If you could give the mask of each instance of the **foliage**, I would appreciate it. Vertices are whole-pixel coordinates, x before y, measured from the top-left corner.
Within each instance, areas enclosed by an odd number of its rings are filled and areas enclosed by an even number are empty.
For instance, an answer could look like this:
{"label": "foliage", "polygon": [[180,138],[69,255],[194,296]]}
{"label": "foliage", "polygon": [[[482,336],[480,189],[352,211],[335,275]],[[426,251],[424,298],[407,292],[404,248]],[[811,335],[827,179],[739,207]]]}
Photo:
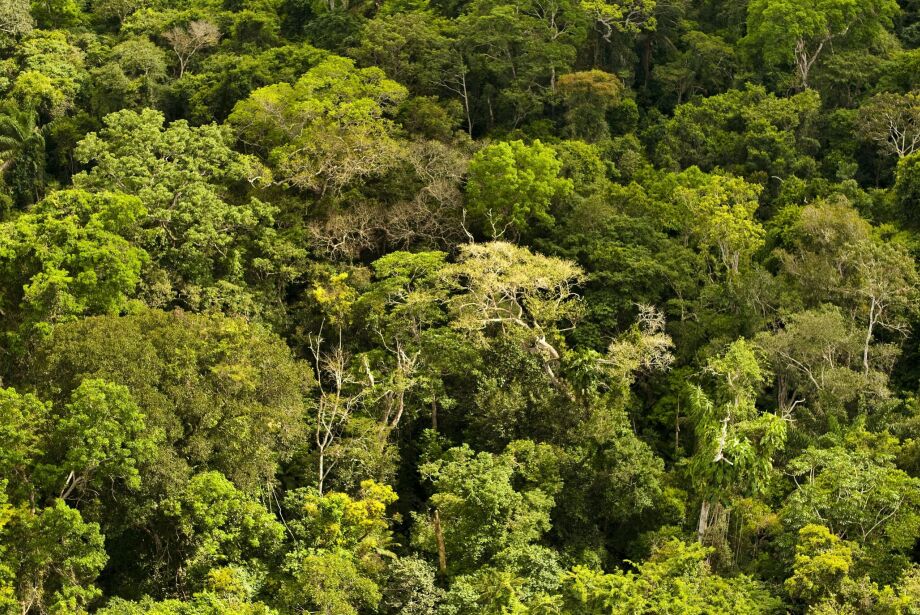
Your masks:
{"label": "foliage", "polygon": [[339,192],[354,181],[378,175],[391,168],[399,156],[400,150],[391,122],[383,115],[400,103],[406,96],[405,88],[387,78],[379,68],[357,69],[343,57],[324,61],[304,74],[295,84],[278,84],[259,89],[238,104],[229,118],[244,140],[260,148],[275,169],[278,178],[296,187],[321,193]]}
{"label": "foliage", "polygon": [[778,601],[761,585],[747,577],[725,578],[712,574],[706,561],[708,550],[700,545],[673,540],[663,544],[653,552],[652,556],[635,571],[605,574],[582,567],[577,567],[565,577],[565,605],[559,613],[599,613],[621,612],[704,613],[714,609],[726,612],[749,613],[772,613],[778,608]]}
{"label": "foliage", "polygon": [[496,239],[507,233],[519,235],[526,229],[535,229],[553,224],[552,207],[553,202],[566,196],[572,189],[571,181],[560,177],[561,165],[552,148],[545,146],[537,140],[530,147],[519,141],[507,142],[490,145],[477,152],[470,163],[467,193],[469,212],[484,233]]}
{"label": "foliage", "polygon": [[135,294],[141,279],[141,272],[149,257],[145,251],[131,242],[146,211],[139,199],[127,195],[105,192],[93,194],[79,190],[55,192],[28,212],[0,226],[0,265],[4,274],[4,313],[20,315],[18,320],[6,320],[6,332],[30,334],[32,327],[47,333],[51,325],[89,315],[118,314]]}
{"label": "foliage", "polygon": [[920,0],[0,0],[0,614],[211,615],[567,615],[599,613],[754,613],[903,615],[920,611],[920,295],[918,211],[920,204]]}
{"label": "foliage", "polygon": [[299,257],[298,251],[270,228],[276,208],[255,198],[230,199],[235,187],[262,180],[265,170],[252,158],[238,154],[229,147],[230,138],[227,129],[213,125],[193,127],[180,120],[165,127],[163,115],[150,109],[139,112],[121,111],[105,117],[105,128],[82,139],[75,152],[79,159],[92,165],[91,169],[74,177],[75,185],[90,191],[115,190],[138,197],[147,209],[138,243],[157,256],[158,272],[152,274],[149,300],[155,305],[175,303],[192,307],[225,306],[230,312],[251,313],[249,292],[278,292],[277,282],[297,274],[291,266]]}

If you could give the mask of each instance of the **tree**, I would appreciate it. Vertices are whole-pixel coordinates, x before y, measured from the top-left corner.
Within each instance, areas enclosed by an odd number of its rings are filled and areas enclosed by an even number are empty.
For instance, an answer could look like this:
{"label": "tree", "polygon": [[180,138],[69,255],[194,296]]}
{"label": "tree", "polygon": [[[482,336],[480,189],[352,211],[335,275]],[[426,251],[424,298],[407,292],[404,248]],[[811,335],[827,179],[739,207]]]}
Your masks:
{"label": "tree", "polygon": [[440,92],[438,85],[443,77],[442,70],[446,70],[445,63],[449,60],[452,43],[450,22],[427,11],[413,11],[405,13],[379,14],[364,24],[359,44],[348,53],[365,66],[375,66],[384,70],[387,75],[396,78],[415,94],[435,94]]}
{"label": "tree", "polygon": [[752,268],[754,256],[763,244],[764,230],[755,218],[761,187],[734,176],[715,173],[702,173],[698,167],[691,167],[678,174],[667,174],[653,190],[668,205],[660,208],[667,225],[681,234],[686,243],[693,245],[705,259],[707,270],[703,275],[712,278],[716,274],[722,278],[735,279]]}
{"label": "tree", "polygon": [[558,83],[558,89],[567,105],[566,120],[570,134],[574,138],[592,142],[604,139],[609,135],[609,127],[605,113],[619,102],[624,90],[623,84],[616,75],[596,70],[572,73],[560,76]]}
{"label": "tree", "polygon": [[[0,429],[0,475],[4,488],[1,496],[5,505],[7,493],[11,496],[14,502],[30,501],[34,502],[38,497],[37,488],[32,476],[36,461],[42,456],[44,444],[43,437],[48,421],[50,405],[29,394],[21,395],[14,388],[0,389],[0,418],[2,422]],[[0,519],[10,520],[6,517],[0,516]]]}
{"label": "tree", "polygon": [[30,5],[29,0],[11,0],[0,7],[0,44],[6,45],[30,33],[33,27],[33,21],[30,11]]}
{"label": "tree", "polygon": [[36,332],[47,332],[52,325],[86,315],[120,313],[134,295],[140,281],[142,268],[148,261],[147,253],[132,243],[139,221],[146,211],[137,198],[106,192],[92,194],[77,189],[53,193],[34,207],[32,211],[0,225],[0,271],[4,271],[3,298],[0,302],[0,319],[8,333],[27,337]]}
{"label": "tree", "polygon": [[551,528],[550,513],[554,504],[554,497],[562,486],[553,449],[547,445],[538,445],[528,441],[519,441],[510,444],[502,454],[476,453],[466,445],[450,449],[439,459],[423,464],[420,468],[423,477],[432,483],[434,493],[429,500],[434,520],[422,514],[415,515],[415,541],[430,551],[438,551],[443,539],[447,570],[452,575],[475,571],[480,566],[496,559],[504,552],[534,543]]}
{"label": "tree", "polygon": [[895,467],[891,460],[898,450],[898,443],[888,434],[871,434],[858,423],[826,448],[810,447],[788,464],[787,470],[799,483],[799,487],[789,495],[781,510],[781,516],[791,529],[797,530],[811,524],[824,524],[833,535],[860,545],[860,566],[875,576],[896,573],[907,563],[902,555],[920,534],[918,481]]}
{"label": "tree", "polygon": [[708,539],[707,534],[714,519],[718,520],[733,497],[741,494],[756,493],[763,489],[771,473],[773,457],[782,447],[786,438],[786,422],[781,418],[771,413],[759,413],[755,401],[766,375],[750,345],[741,338],[730,345],[724,354],[707,361],[706,371],[715,381],[715,394],[710,398],[699,387],[694,390],[691,400],[695,421],[696,451],[690,463],[691,475],[702,498],[697,534],[701,542]]}
{"label": "tree", "polygon": [[144,7],[146,0],[100,0],[92,4],[93,13],[100,16],[105,19],[117,19],[119,25],[123,25],[127,18],[136,11]]}
{"label": "tree", "polygon": [[16,509],[11,520],[0,533],[1,542],[10,550],[6,555],[16,578],[15,591],[21,613],[37,613],[54,612],[85,613],[89,602],[100,596],[101,592],[93,583],[108,560],[98,524],[85,522],[80,513],[59,499],[51,505],[38,511],[24,507]]}
{"label": "tree", "polygon": [[902,245],[893,241],[887,241],[873,234],[870,226],[843,198],[833,202],[821,201],[803,208],[794,208],[788,211],[788,227],[776,252],[782,264],[782,271],[789,287],[795,291],[799,304],[811,307],[826,302],[833,302],[848,309],[851,318],[863,330],[862,361],[864,375],[868,375],[872,366],[871,352],[879,328],[905,335],[919,282],[914,263]]}
{"label": "tree", "polygon": [[121,42],[112,49],[112,61],[93,71],[95,84],[93,95],[94,105],[101,113],[108,113],[127,107],[154,107],[159,100],[162,87],[167,75],[167,62],[165,52],[145,37],[138,37]]}
{"label": "tree", "polygon": [[454,76],[453,90],[491,126],[497,123],[517,128],[528,118],[540,113],[546,98],[555,93],[557,76],[570,71],[575,61],[577,44],[584,38],[585,31],[583,14],[575,0],[555,0],[548,2],[528,0],[512,6],[496,0],[473,0],[457,20],[458,38],[453,70],[447,71]]}
{"label": "tree", "polygon": [[105,607],[97,611],[100,615],[278,615],[278,612],[260,601],[253,601],[242,592],[236,591],[236,587],[231,587],[229,592],[220,588],[216,590],[209,587],[208,590],[196,593],[188,600],[173,599],[162,601],[156,601],[148,597],[138,602],[129,601],[119,598],[111,599]]}
{"label": "tree", "polygon": [[574,290],[584,275],[578,266],[568,261],[534,254],[525,249],[501,241],[488,244],[470,244],[462,246],[458,262],[444,270],[444,274],[458,292],[448,302],[453,318],[452,327],[475,334],[482,335],[489,331],[521,331],[527,344],[532,344],[532,351],[544,360],[545,369],[554,377],[550,364],[560,358],[560,352],[551,342],[559,333],[559,328],[578,320],[582,309],[580,298]]}
{"label": "tree", "polygon": [[127,388],[145,416],[149,430],[161,431],[165,438],[146,471],[152,483],[151,488],[167,488],[192,468],[219,471],[246,493],[271,483],[282,461],[290,458],[296,448],[305,442],[306,396],[313,379],[306,365],[295,361],[285,343],[261,326],[217,314],[207,315],[141,310],[130,315],[89,318],[56,328],[53,334],[34,356],[33,374],[49,393],[58,392],[66,399],[85,377],[100,378]]}
{"label": "tree", "polygon": [[16,50],[21,70],[15,77],[10,92],[10,97],[24,107],[39,111],[45,118],[55,118],[61,116],[72,107],[86,76],[83,52],[69,41],[65,31],[57,30],[35,30],[18,45]]}
{"label": "tree", "polygon": [[861,108],[860,113],[861,130],[864,137],[876,143],[879,148],[886,152],[896,154],[900,159],[908,156],[916,151],[920,151],[920,92],[913,92],[903,95],[886,92],[874,95],[868,103]]}
{"label": "tree", "polygon": [[814,0],[804,3],[787,0],[755,0],[748,5],[747,29],[749,42],[760,49],[765,60],[770,64],[791,63],[795,68],[798,85],[805,89],[810,88],[809,79],[812,68],[819,59],[834,46],[840,46],[849,41],[866,42],[879,37],[884,28],[892,25],[892,18],[898,10],[897,3],[891,0],[860,0],[853,2],[842,0]]}
{"label": "tree", "polygon": [[10,189],[13,202],[18,208],[40,199],[44,187],[45,155],[45,139],[35,111],[28,108],[22,109],[8,108],[0,116],[0,177]]}
{"label": "tree", "polygon": [[672,353],[673,343],[671,339],[665,332],[665,319],[663,314],[652,306],[639,305],[639,316],[637,322],[626,332],[610,342],[605,356],[598,359],[598,365],[605,374],[608,380],[604,387],[617,391],[622,395],[627,395],[629,388],[640,374],[666,370],[675,359]]}
{"label": "tree", "polygon": [[816,602],[821,599],[834,596],[840,589],[841,585],[848,575],[853,564],[852,547],[831,532],[825,526],[810,524],[799,529],[793,573],[783,584],[793,597],[810,602]]}
{"label": "tree", "polygon": [[253,294],[265,294],[264,308],[276,309],[278,295],[298,272],[302,252],[273,230],[276,208],[248,195],[243,186],[262,183],[267,172],[253,157],[241,155],[230,148],[230,131],[213,124],[195,127],[182,120],[166,126],[163,114],[146,108],[140,112],[125,110],[106,116],[103,130],[88,134],[76,148],[77,159],[91,166],[73,178],[76,186],[89,191],[114,190],[138,197],[147,209],[137,243],[153,254],[159,270],[149,284],[153,305],[179,304],[197,309],[220,305],[232,313],[249,313],[262,307],[251,300]]}
{"label": "tree", "polygon": [[412,556],[399,558],[390,565],[388,582],[382,593],[381,607],[383,612],[392,615],[402,614],[407,615],[427,615],[435,611],[442,597],[443,591],[436,584],[436,570],[426,560]]}
{"label": "tree", "polygon": [[864,305],[868,303],[868,312],[862,314],[865,321],[865,334],[862,356],[864,375],[868,375],[870,370],[869,352],[877,327],[905,334],[908,328],[907,315],[913,312],[920,281],[913,262],[901,246],[875,241],[861,243],[851,247],[853,260],[855,284],[850,291],[855,299]]}
{"label": "tree", "polygon": [[791,176],[810,177],[815,164],[811,157],[817,150],[814,127],[821,105],[820,97],[813,91],[802,92],[787,98],[779,98],[760,86],[747,85],[744,90],[735,90],[687,102],[677,107],[672,118],[665,123],[665,134],[656,145],[657,162],[664,165],[677,165],[681,168],[696,166],[709,173],[716,167],[764,186],[775,185],[774,176],[784,178]]}
{"label": "tree", "polygon": [[470,357],[476,351],[457,333],[446,328],[449,320],[446,304],[451,286],[444,276],[447,265],[447,254],[440,252],[393,252],[373,262],[374,282],[355,304],[355,311],[362,325],[375,340],[379,340],[379,347],[360,355],[362,368],[370,380],[367,409],[374,413],[381,427],[381,436],[388,436],[402,424],[409,423],[430,409],[432,425],[437,425],[438,405],[449,405],[451,401],[444,379],[452,371],[458,356]]}
{"label": "tree", "polygon": [[640,564],[635,572],[618,571],[612,574],[604,574],[578,565],[564,577],[563,608],[558,612],[564,615],[598,615],[620,611],[641,613],[648,612],[667,614],[700,614],[714,612],[730,612],[744,614],[772,613],[781,603],[760,583],[743,575],[730,578],[724,578],[712,573],[706,560],[711,550],[698,544],[689,544],[673,539],[657,546],[648,560]]}
{"label": "tree", "polygon": [[234,108],[235,104],[257,89],[280,81],[292,82],[320,62],[327,53],[303,42],[264,49],[220,50],[204,57],[195,73],[187,73],[180,82],[175,83],[176,94],[187,106],[186,116],[193,124],[203,124],[215,121],[224,121]]}
{"label": "tree", "polygon": [[32,14],[35,18],[39,28],[49,30],[78,27],[84,18],[83,8],[77,0],[32,0],[31,5]]}
{"label": "tree", "polygon": [[552,148],[544,145],[538,140],[528,146],[521,141],[501,142],[487,146],[475,154],[470,163],[466,189],[468,210],[481,231],[493,239],[499,239],[509,230],[516,235],[532,236],[538,233],[540,228],[551,226],[555,221],[550,209],[553,203],[568,196],[572,190],[572,182],[560,176],[561,164]]}
{"label": "tree", "polygon": [[179,579],[180,589],[192,588],[204,590],[208,575],[222,567],[236,566],[256,572],[271,560],[279,548],[284,534],[284,527],[260,502],[242,492],[219,472],[212,471],[197,474],[190,479],[180,492],[164,500],[160,506],[162,515],[173,521],[177,535],[169,540],[177,561],[175,575]]}
{"label": "tree", "polygon": [[206,20],[194,20],[184,27],[177,26],[164,33],[163,38],[169,43],[179,62],[179,79],[183,76],[190,61],[198,52],[216,45],[220,38],[220,31],[216,25]]}
{"label": "tree", "polygon": [[49,418],[53,424],[42,465],[51,462],[51,467],[40,467],[41,474],[55,473],[58,484],[62,484],[59,497],[65,501],[71,499],[80,500],[85,492],[123,482],[128,489],[137,490],[141,481],[139,467],[145,465],[153,455],[156,442],[146,430],[145,416],[132,398],[126,387],[95,379],[86,379],[71,393],[70,402],[61,409],[53,410]]}
{"label": "tree", "polygon": [[920,153],[899,160],[894,191],[900,205],[903,217],[910,220],[913,213],[920,204]]}
{"label": "tree", "polygon": [[624,1],[592,0],[581,0],[581,5],[587,14],[595,20],[604,39],[609,42],[616,33],[635,34],[644,30],[655,28],[656,22],[653,15],[656,4],[655,0],[630,0]]}
{"label": "tree", "polygon": [[332,492],[322,495],[307,489],[292,490],[284,501],[289,513],[289,528],[296,545],[285,555],[284,576],[280,581],[279,601],[291,610],[309,609],[330,615],[358,615],[359,609],[374,608],[382,600],[378,583],[384,571],[385,558],[390,557],[391,535],[386,509],[398,499],[392,488],[367,480],[360,485],[360,498],[353,498],[343,493]]}
{"label": "tree", "polygon": [[349,421],[367,397],[372,383],[366,383],[356,379],[349,373],[349,360],[342,345],[340,328],[338,344],[329,351],[324,351],[322,347],[323,341],[321,332],[310,340],[310,350],[313,356],[319,391],[319,397],[316,406],[314,442],[316,446],[316,485],[319,495],[323,495],[325,482],[344,451],[338,446]]}
{"label": "tree", "polygon": [[792,221],[785,237],[785,245],[778,247],[777,252],[789,287],[796,290],[802,303],[810,307],[831,301],[848,309],[851,317],[863,331],[862,362],[864,375],[868,375],[871,369],[870,353],[879,328],[903,335],[907,331],[909,315],[913,310],[919,280],[914,263],[900,244],[873,236],[871,226],[843,199],[833,202],[822,201],[789,212]]}
{"label": "tree", "polygon": [[680,41],[686,48],[671,62],[656,65],[652,70],[654,80],[662,83],[666,92],[676,95],[676,104],[680,105],[687,100],[699,94],[706,96],[727,90],[739,65],[735,47],[721,36],[696,30],[689,30],[681,35]]}
{"label": "tree", "polygon": [[877,343],[871,347],[871,370],[866,373],[862,360],[864,340],[856,324],[836,306],[825,305],[819,308],[796,313],[784,318],[782,328],[772,332],[764,332],[756,338],[757,343],[765,352],[776,378],[776,390],[779,414],[785,418],[794,420],[803,428],[819,433],[826,428],[829,422],[846,419],[854,403],[861,399],[882,400],[888,396],[886,373],[892,358],[891,350]]}
{"label": "tree", "polygon": [[606,560],[630,556],[629,538],[658,528],[660,523],[668,523],[688,516],[683,500],[683,493],[678,493],[668,486],[662,458],[636,433],[634,419],[626,410],[631,401],[610,393],[588,404],[587,416],[572,431],[580,435],[570,439],[560,460],[560,472],[564,483],[553,511],[553,537],[565,544],[577,544],[582,551],[603,554]]}
{"label": "tree", "polygon": [[295,187],[320,194],[336,194],[355,181],[381,175],[393,167],[402,156],[402,149],[396,137],[394,123],[385,117],[407,96],[406,88],[389,79],[379,68],[356,69],[352,61],[335,57],[324,61],[304,74],[295,84],[280,83],[257,90],[236,105],[229,119],[246,143],[258,148],[276,169],[279,179]]}

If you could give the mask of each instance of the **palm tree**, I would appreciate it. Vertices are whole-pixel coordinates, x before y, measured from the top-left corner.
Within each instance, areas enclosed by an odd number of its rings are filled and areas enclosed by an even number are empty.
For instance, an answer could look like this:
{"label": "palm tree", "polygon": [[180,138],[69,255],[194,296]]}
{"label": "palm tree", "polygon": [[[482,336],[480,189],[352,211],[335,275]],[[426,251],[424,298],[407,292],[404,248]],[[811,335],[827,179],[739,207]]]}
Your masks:
{"label": "palm tree", "polygon": [[45,139],[35,111],[27,109],[8,108],[0,110],[0,179],[3,179],[11,191],[15,202],[21,204],[33,201],[39,198],[44,182],[44,155]]}
{"label": "palm tree", "polygon": [[20,155],[30,150],[36,140],[44,141],[40,128],[37,123],[37,115],[30,109],[22,109],[9,108],[0,113],[0,175],[10,169]]}

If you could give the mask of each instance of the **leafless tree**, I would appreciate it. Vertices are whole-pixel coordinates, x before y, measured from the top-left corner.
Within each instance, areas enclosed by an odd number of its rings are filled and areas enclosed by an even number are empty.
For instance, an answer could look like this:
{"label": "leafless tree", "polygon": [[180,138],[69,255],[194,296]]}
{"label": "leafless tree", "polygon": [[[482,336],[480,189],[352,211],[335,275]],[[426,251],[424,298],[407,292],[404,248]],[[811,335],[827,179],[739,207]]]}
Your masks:
{"label": "leafless tree", "polygon": [[218,27],[214,24],[205,20],[197,20],[189,23],[187,27],[176,26],[162,35],[171,46],[179,61],[179,78],[183,75],[192,57],[201,50],[212,47],[219,41],[220,35]]}
{"label": "leafless tree", "polygon": [[343,347],[340,334],[336,344],[330,351],[323,350],[322,327],[320,332],[308,338],[308,346],[312,355],[319,385],[319,398],[316,408],[315,442],[317,447],[317,487],[319,494],[323,494],[324,484],[337,460],[330,455],[334,446],[343,433],[349,419],[362,404],[369,390],[349,374],[349,358]]}

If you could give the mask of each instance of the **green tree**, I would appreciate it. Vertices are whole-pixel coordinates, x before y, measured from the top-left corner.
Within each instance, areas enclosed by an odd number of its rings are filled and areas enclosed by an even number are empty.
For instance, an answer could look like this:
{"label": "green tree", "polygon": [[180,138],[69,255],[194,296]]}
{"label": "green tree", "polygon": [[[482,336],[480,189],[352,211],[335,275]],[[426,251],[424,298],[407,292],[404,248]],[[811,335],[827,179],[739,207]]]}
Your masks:
{"label": "green tree", "polygon": [[92,194],[77,189],[52,193],[29,212],[0,225],[0,271],[4,272],[2,308],[0,319],[8,333],[28,336],[34,330],[47,333],[51,325],[91,314],[118,314],[134,295],[140,281],[142,268],[148,260],[146,252],[132,243],[140,220],[146,211],[137,198],[105,192]]}
{"label": "green tree", "polygon": [[111,61],[91,71],[93,82],[91,96],[96,113],[103,115],[128,107],[155,107],[162,94],[163,84],[167,75],[166,69],[167,65],[165,52],[144,36],[125,40],[112,48]]}
{"label": "green tree", "polygon": [[785,178],[791,175],[807,178],[813,173],[815,164],[812,158],[818,147],[813,128],[820,108],[820,98],[815,91],[803,92],[787,98],[779,98],[762,87],[749,85],[743,90],[730,90],[724,93],[688,102],[675,108],[673,117],[664,124],[665,135],[656,144],[656,155],[662,164],[677,164],[683,168],[696,165],[705,171],[712,171],[715,167],[765,186],[771,185],[772,176]]}
{"label": "green tree", "polygon": [[175,573],[180,580],[181,589],[190,588],[204,589],[205,580],[210,572],[226,566],[239,566],[257,571],[268,563],[280,546],[285,528],[261,503],[237,489],[228,479],[217,471],[199,473],[191,478],[181,491],[163,501],[159,507],[163,516],[173,521],[177,535],[171,546],[178,561]]}
{"label": "green tree", "polygon": [[100,378],[127,388],[145,415],[149,428],[162,431],[165,437],[147,471],[157,489],[168,488],[172,480],[183,484],[189,468],[220,471],[247,494],[272,481],[282,461],[288,459],[303,440],[307,392],[313,380],[306,366],[294,360],[288,347],[276,336],[260,326],[241,319],[214,314],[204,315],[143,310],[130,315],[89,318],[58,327],[34,356],[32,364],[35,382],[50,393],[69,395],[85,377]]}
{"label": "green tree", "polygon": [[619,78],[612,74],[596,70],[572,73],[561,76],[558,81],[558,88],[567,106],[566,121],[568,129],[572,137],[590,142],[601,140],[609,136],[609,127],[605,113],[617,104],[623,95],[624,87]]}
{"label": "green tree", "polygon": [[652,77],[664,86],[664,90],[676,96],[676,104],[679,105],[696,95],[709,96],[728,89],[740,64],[735,47],[721,35],[690,29],[679,37],[685,48],[676,58],[665,64],[659,64],[652,69]]}
{"label": "green tree", "polygon": [[882,151],[895,154],[902,159],[920,149],[920,92],[914,92],[902,95],[884,92],[873,96],[868,103],[861,108],[860,119],[862,135],[876,144]]}
{"label": "green tree", "polygon": [[655,0],[627,0],[623,1],[593,0],[581,0],[581,6],[589,16],[595,20],[601,34],[608,43],[616,33],[635,34],[645,30],[650,30],[656,28],[656,21],[654,17]]}
{"label": "green tree", "polygon": [[906,157],[898,162],[896,181],[894,189],[903,217],[907,220],[912,220],[912,214],[920,204],[920,153]]}
{"label": "green tree", "polygon": [[838,593],[843,582],[847,577],[853,564],[852,547],[831,532],[825,526],[809,524],[799,529],[793,573],[784,583],[787,590],[794,598],[815,602],[823,598],[831,597]]}
{"label": "green tree", "polygon": [[904,553],[920,533],[917,480],[895,467],[892,461],[898,449],[896,441],[887,434],[870,434],[858,424],[829,448],[811,447],[789,463],[787,469],[801,484],[790,494],[780,513],[792,529],[802,528],[809,524],[824,524],[834,535],[859,545],[861,568],[870,572],[874,578],[895,578],[906,563]]}
{"label": "green tree", "polygon": [[875,343],[871,349],[871,369],[866,373],[862,364],[863,337],[855,324],[838,307],[827,305],[816,309],[794,313],[783,319],[783,328],[757,335],[757,344],[764,350],[776,379],[776,391],[779,415],[795,419],[799,427],[819,434],[835,421],[847,419],[855,403],[861,405],[884,400],[890,393],[887,386],[887,372],[894,350]]}
{"label": "green tree", "polygon": [[436,585],[436,572],[433,566],[423,559],[412,556],[399,558],[390,565],[387,585],[382,592],[381,611],[388,614],[425,615],[434,612],[442,597],[443,591]]}
{"label": "green tree", "polygon": [[813,307],[825,302],[832,302],[847,309],[852,319],[864,333],[861,356],[864,375],[868,375],[872,369],[872,349],[880,328],[903,335],[913,309],[918,280],[915,265],[903,246],[893,241],[887,241],[875,235],[870,225],[843,198],[833,201],[823,201],[801,208],[794,208],[787,212],[790,223],[776,251],[787,286],[795,291],[799,305]]}
{"label": "green tree", "polygon": [[678,174],[664,174],[659,184],[652,187],[653,193],[660,196],[667,206],[659,208],[667,225],[680,233],[685,242],[695,247],[705,259],[708,272],[719,272],[721,278],[735,278],[751,269],[755,254],[763,246],[764,231],[755,216],[762,187],[734,176],[715,173],[708,174],[695,167],[691,167]]}
{"label": "green tree", "polygon": [[673,539],[657,547],[649,559],[638,566],[636,571],[605,574],[580,566],[574,568],[564,579],[564,606],[555,612],[563,614],[598,615],[615,612],[678,614],[699,614],[715,612],[729,612],[751,614],[776,612],[781,603],[760,583],[743,575],[731,578],[724,578],[712,573],[706,559],[712,550],[697,544],[689,544]]}
{"label": "green tree", "polygon": [[443,540],[446,570],[453,575],[470,572],[508,552],[536,542],[551,528],[550,514],[561,485],[555,453],[551,447],[527,441],[512,442],[502,454],[475,452],[466,445],[450,449],[439,459],[423,464],[420,468],[423,477],[431,481],[434,491],[429,501],[436,521],[421,514],[415,516],[415,541],[429,551],[439,552]]}
{"label": "green tree", "polygon": [[[76,186],[89,191],[115,190],[138,197],[147,208],[138,242],[152,255],[158,268],[147,280],[148,301],[154,305],[177,304],[199,309],[220,305],[232,313],[250,314],[277,309],[277,299],[289,280],[298,273],[302,252],[280,236],[273,227],[276,208],[249,195],[241,186],[264,181],[265,170],[254,158],[236,153],[230,147],[230,131],[212,124],[193,128],[181,120],[165,126],[163,114],[148,109],[138,112],[125,110],[106,116],[104,130],[88,134],[77,147],[76,158],[91,167],[73,178]],[[264,306],[253,301],[254,296],[265,298]]]}
{"label": "green tree", "polygon": [[50,411],[50,405],[29,394],[21,395],[14,388],[0,389],[0,416],[2,423],[0,431],[0,478],[5,488],[3,494],[5,504],[9,493],[14,503],[36,499],[36,487],[32,476],[35,464],[43,453],[43,438]]}
{"label": "green tree", "polygon": [[29,0],[11,0],[0,7],[0,44],[6,46],[23,36],[29,34],[32,30],[34,24],[30,11]]}
{"label": "green tree", "polygon": [[379,14],[365,23],[358,45],[349,53],[363,65],[380,67],[389,76],[396,78],[415,94],[441,94],[440,84],[450,58],[453,43],[451,22],[428,11],[413,11],[404,13]]}
{"label": "green tree", "polygon": [[0,541],[7,549],[6,557],[15,576],[16,599],[21,613],[87,613],[87,604],[102,593],[93,583],[107,561],[103,538],[98,524],[85,522],[79,511],[69,507],[61,500],[56,500],[51,506],[38,510],[31,510],[25,506],[15,509],[11,520],[2,530]]}
{"label": "green tree", "polygon": [[755,402],[766,376],[754,351],[748,342],[739,338],[721,355],[707,361],[706,371],[714,380],[714,394],[710,397],[699,387],[694,390],[691,398],[695,424],[696,451],[690,462],[690,473],[702,500],[697,532],[699,539],[704,541],[713,522],[720,519],[733,497],[740,495],[755,494],[764,489],[772,471],[774,455],[782,449],[786,438],[786,422],[772,413],[761,413],[756,407]]}
{"label": "green tree", "polygon": [[173,93],[184,102],[186,117],[192,122],[198,124],[225,120],[237,102],[245,98],[254,90],[277,82],[292,82],[320,62],[326,53],[306,43],[295,43],[270,48],[263,51],[249,53],[220,50],[203,58],[195,73],[186,73],[182,79],[173,84]]}
{"label": "green tree", "polygon": [[803,3],[786,0],[755,0],[748,5],[747,32],[750,43],[760,49],[766,62],[773,64],[790,64],[794,66],[798,84],[803,88],[809,88],[809,77],[814,64],[833,48],[838,48],[851,41],[864,43],[880,36],[884,28],[892,25],[892,18],[898,10],[897,2],[889,0],[859,0],[855,2],[840,0],[815,0]]}
{"label": "green tree", "polygon": [[59,117],[72,108],[82,84],[86,77],[83,52],[69,41],[66,31],[59,30],[35,30],[17,46],[17,55],[21,69],[12,84],[11,97],[23,107],[38,110],[46,117]]}
{"label": "green tree", "polygon": [[307,609],[331,615],[356,615],[362,609],[376,607],[381,599],[379,583],[385,571],[386,558],[393,555],[390,551],[392,540],[386,509],[398,499],[391,487],[368,480],[361,483],[360,498],[353,498],[343,493],[331,492],[324,495],[305,489],[293,491],[285,498],[285,506],[289,513],[288,527],[296,544],[285,556],[284,571],[278,597],[280,602],[291,610]]}
{"label": "green tree", "polygon": [[[53,409],[49,417],[52,427],[43,457],[42,474],[54,473],[58,484],[63,485],[59,497],[63,500],[76,499],[88,490],[96,491],[107,485],[122,483],[129,489],[137,490],[141,483],[139,467],[147,463],[152,456],[156,442],[146,431],[145,416],[132,398],[126,387],[99,380],[86,379],[71,393],[70,402],[61,409]],[[44,466],[50,461],[51,467]]]}
{"label": "green tree", "polygon": [[259,148],[276,170],[278,179],[298,188],[321,194],[340,192],[352,182],[381,175],[394,166],[401,156],[401,147],[395,133],[395,124],[385,116],[408,95],[406,89],[390,79],[378,68],[356,69],[351,60],[333,56],[309,70],[294,84],[281,83],[259,89],[237,104],[228,120],[237,128],[242,140]]}
{"label": "green tree", "polygon": [[493,239],[498,239],[508,231],[518,236],[534,236],[542,229],[553,225],[552,205],[570,194],[573,188],[571,180],[560,177],[561,165],[553,149],[537,140],[528,146],[521,141],[501,142],[487,146],[475,154],[470,164],[466,188],[468,209],[481,232]]}
{"label": "green tree", "polygon": [[[469,81],[464,74],[459,88],[466,104],[472,104],[490,127],[496,124],[518,127],[527,119],[540,113],[547,95],[554,92],[558,75],[569,72],[574,64],[577,44],[583,39],[585,31],[583,14],[575,0],[556,0],[547,3],[528,0],[513,5],[497,0],[472,0],[457,21],[460,70],[469,69]],[[473,85],[473,92],[463,89]]]}
{"label": "green tree", "polygon": [[0,115],[0,177],[9,190],[13,205],[20,208],[39,199],[44,188],[45,159],[45,137],[38,121],[36,112],[28,108],[24,109],[7,108]]}

